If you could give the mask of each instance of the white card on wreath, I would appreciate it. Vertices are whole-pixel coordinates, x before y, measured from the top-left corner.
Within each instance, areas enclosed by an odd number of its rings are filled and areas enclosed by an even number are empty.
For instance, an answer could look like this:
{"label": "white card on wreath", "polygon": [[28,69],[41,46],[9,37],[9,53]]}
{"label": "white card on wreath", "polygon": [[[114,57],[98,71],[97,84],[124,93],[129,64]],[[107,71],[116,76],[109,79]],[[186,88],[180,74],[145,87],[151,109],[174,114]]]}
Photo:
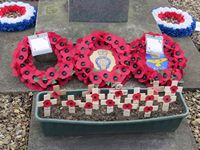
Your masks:
{"label": "white card on wreath", "polygon": [[162,55],[164,54],[163,47],[163,36],[155,36],[147,34],[146,35],[146,50],[147,54],[149,54],[153,56],[157,56],[159,59],[160,55]]}
{"label": "white card on wreath", "polygon": [[196,26],[195,31],[200,31],[200,22],[196,22]]}
{"label": "white card on wreath", "polygon": [[28,37],[31,50],[32,56],[42,55],[43,54],[52,53],[52,49],[49,41],[48,35],[47,33],[43,33],[41,34],[40,34],[29,36]]}

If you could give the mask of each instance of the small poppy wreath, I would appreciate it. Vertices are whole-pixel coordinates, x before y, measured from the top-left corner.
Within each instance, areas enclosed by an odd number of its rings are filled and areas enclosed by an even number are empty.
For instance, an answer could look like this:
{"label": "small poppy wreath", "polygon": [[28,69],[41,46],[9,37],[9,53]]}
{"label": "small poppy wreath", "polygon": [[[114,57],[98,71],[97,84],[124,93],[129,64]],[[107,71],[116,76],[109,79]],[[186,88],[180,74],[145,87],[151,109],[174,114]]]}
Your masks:
{"label": "small poppy wreath", "polygon": [[185,73],[183,69],[186,67],[187,58],[184,55],[184,53],[181,48],[179,44],[175,42],[168,36],[164,34],[146,33],[155,36],[163,36],[164,53],[168,62],[167,67],[167,68],[160,70],[156,70],[152,68],[147,65],[146,52],[146,34],[144,34],[141,38],[133,40],[130,44],[131,50],[131,62],[130,69],[135,78],[138,79],[139,82],[144,83],[148,86],[150,86],[151,81],[155,81],[154,80],[158,81],[162,85],[171,85],[171,80],[176,80],[180,81]]}
{"label": "small poppy wreath", "polygon": [[130,77],[130,72],[129,67],[130,63],[129,52],[130,51],[129,46],[124,39],[120,38],[113,34],[106,32],[94,32],[89,35],[84,37],[77,40],[76,49],[77,52],[76,57],[75,71],[77,76],[79,80],[84,82],[85,84],[89,84],[91,83],[99,85],[99,87],[103,87],[110,86],[115,83],[120,83],[124,84]]}
{"label": "small poppy wreath", "polygon": [[22,31],[30,28],[35,26],[37,12],[36,8],[35,8],[27,3],[19,2],[5,2],[1,4],[0,5],[0,31],[5,31],[9,32],[16,31]]}
{"label": "small poppy wreath", "polygon": [[58,84],[61,86],[65,85],[71,78],[72,74],[73,74],[74,62],[74,48],[73,43],[69,41],[65,38],[63,38],[59,35],[53,32],[48,32],[48,35],[49,39],[53,52],[57,57],[57,63],[54,67],[50,67],[46,70],[39,70],[34,66],[33,62],[33,58],[31,54],[31,51],[28,39],[28,37],[26,37],[21,41],[18,44],[17,48],[15,49],[13,54],[12,65],[11,64],[13,74],[14,76],[18,76],[22,82],[24,82],[28,88],[29,87],[32,90],[37,90],[39,91],[49,89],[47,90],[51,90],[53,85]]}
{"label": "small poppy wreath", "polygon": [[166,7],[161,7],[154,9],[152,12],[153,16],[157,23],[161,31],[166,34],[173,37],[183,37],[190,36],[194,31],[196,27],[196,22],[194,18],[186,12],[183,11],[179,9]]}

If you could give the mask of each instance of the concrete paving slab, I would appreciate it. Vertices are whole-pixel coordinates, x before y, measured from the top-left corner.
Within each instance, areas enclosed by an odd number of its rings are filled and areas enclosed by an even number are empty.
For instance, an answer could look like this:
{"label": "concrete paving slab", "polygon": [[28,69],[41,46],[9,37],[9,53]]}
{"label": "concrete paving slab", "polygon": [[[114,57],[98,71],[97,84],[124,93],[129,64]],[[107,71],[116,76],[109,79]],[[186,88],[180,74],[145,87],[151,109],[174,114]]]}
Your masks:
{"label": "concrete paving slab", "polygon": [[[82,23],[76,22],[69,22],[69,16],[66,4],[66,0],[58,0],[60,1],[52,0],[47,0],[45,1],[40,1],[39,8],[38,22],[36,26],[36,31],[54,31],[62,35],[75,42],[77,38],[84,36],[90,33],[95,30],[104,30],[109,31],[127,39],[129,42],[135,38],[139,37],[145,32],[153,31],[156,32],[160,32],[151,14],[151,9],[161,6],[165,6],[169,5],[168,0],[147,0],[149,1],[143,0],[130,0],[129,5],[129,15],[127,23],[104,23],[80,22]],[[187,69],[186,70],[187,74],[184,78],[185,84],[184,83],[185,88],[200,88],[200,65],[198,65],[200,59],[200,55],[190,38],[174,39],[180,43],[182,47],[185,52],[186,56],[189,60]],[[125,86],[137,86],[141,84],[139,84],[133,80]],[[75,80],[65,87],[71,87],[72,83],[73,84],[77,82]],[[76,83],[77,87],[82,86],[82,83]]]}
{"label": "concrete paving slab", "polygon": [[29,139],[29,145],[28,149],[31,150],[95,150],[134,150],[190,150],[197,150],[196,144],[192,134],[186,120],[184,120],[176,131],[171,133],[166,133],[144,134],[132,134],[110,135],[100,135],[80,136],[76,136],[54,137],[47,137],[42,133],[39,122],[36,121],[34,117],[34,112],[35,102],[33,102],[32,111],[32,116],[30,128]]}
{"label": "concrete paving slab", "polygon": [[[103,30],[110,31],[127,39],[129,42],[135,38],[139,37],[145,32],[151,31],[160,32],[151,14],[150,13],[153,8],[160,6],[164,6],[169,5],[167,0],[130,0],[129,17],[129,21],[126,23],[89,23],[69,22],[69,17],[66,8],[66,0],[58,0],[60,1],[52,0],[41,0],[39,3],[39,10],[38,19],[36,27],[36,31],[54,31],[66,37],[75,42],[78,37],[84,36],[90,33],[95,30]],[[8,33],[0,33],[0,52],[1,50],[0,61],[1,68],[0,75],[0,92],[20,92],[29,91],[29,89],[22,83],[16,78],[11,75],[11,71],[10,66],[12,57],[11,55],[19,40],[20,40],[26,35],[30,35],[33,33],[33,29],[22,32]],[[186,54],[187,58],[189,59],[188,66],[186,70],[187,74],[184,78],[185,82],[185,88],[200,88],[200,65],[199,65],[200,56],[190,38],[184,38],[180,39],[174,39],[179,41]],[[64,87],[67,89],[74,89],[87,87],[83,83],[79,82],[75,77],[69,84]],[[141,86],[137,81],[131,79],[125,86]],[[33,4],[36,2],[32,2]]]}
{"label": "concrete paving slab", "polygon": [[[20,32],[0,32],[0,54],[1,52],[0,59],[0,92],[14,92],[29,91],[29,89],[23,84],[18,80],[18,78],[13,77],[11,71],[10,67],[12,60],[12,54],[19,41],[23,39],[24,36],[30,35],[34,33],[35,29],[34,28]],[[32,5],[36,7],[37,7],[38,2],[34,2],[36,1],[32,2],[29,2]],[[28,2],[27,1],[24,0],[24,2]]]}

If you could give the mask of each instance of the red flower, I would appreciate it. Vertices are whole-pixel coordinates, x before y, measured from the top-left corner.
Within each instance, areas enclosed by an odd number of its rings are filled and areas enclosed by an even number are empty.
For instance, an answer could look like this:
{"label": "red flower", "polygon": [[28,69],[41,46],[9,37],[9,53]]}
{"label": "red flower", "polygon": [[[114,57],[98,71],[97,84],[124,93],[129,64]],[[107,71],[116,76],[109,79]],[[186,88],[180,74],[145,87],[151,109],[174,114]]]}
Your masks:
{"label": "red flower", "polygon": [[54,91],[52,94],[53,97],[57,99],[61,96],[61,93],[59,92]]}
{"label": "red flower", "polygon": [[122,74],[126,76],[130,74],[130,70],[129,67],[121,66],[119,66],[118,69],[120,70]]}
{"label": "red flower", "polygon": [[132,104],[130,103],[126,103],[128,104],[123,104],[122,108],[126,110],[131,110],[132,108]]}
{"label": "red flower", "polygon": [[67,44],[67,39],[63,38],[61,39],[60,39],[56,45],[55,44],[56,49],[61,50],[65,48]]}
{"label": "red flower", "polygon": [[173,86],[171,87],[170,88],[172,94],[173,92],[173,94],[177,92],[178,88],[177,86]]}
{"label": "red flower", "polygon": [[106,105],[109,107],[113,107],[115,104],[114,100],[110,99],[109,98],[106,102]]}
{"label": "red flower", "polygon": [[145,108],[144,106],[144,111],[145,113],[152,112],[153,108],[152,106],[146,106]]}
{"label": "red flower", "polygon": [[38,83],[42,88],[46,89],[48,86],[49,85],[51,84],[52,80],[46,79],[45,80],[42,76],[41,78],[38,82]]}
{"label": "red flower", "polygon": [[61,79],[65,79],[69,78],[72,74],[71,70],[69,68],[65,67],[62,66],[59,70],[59,76]]}
{"label": "red flower", "polygon": [[75,107],[76,106],[76,102],[73,100],[68,100],[66,103],[67,106],[70,107]]}
{"label": "red flower", "polygon": [[120,90],[116,91],[115,90],[115,95],[116,97],[120,97],[123,96],[123,92]]}
{"label": "red flower", "polygon": [[153,101],[154,100],[154,96],[152,95],[148,95],[147,97],[146,95],[145,101]]}
{"label": "red flower", "polygon": [[95,93],[91,95],[93,101],[99,101],[99,94]]}
{"label": "red flower", "polygon": [[102,70],[100,73],[100,77],[101,77],[103,81],[108,82],[110,82],[110,72],[109,72],[106,70]]}
{"label": "red flower", "polygon": [[141,94],[139,93],[135,94],[133,94],[132,99],[135,100],[140,100],[141,98]]}
{"label": "red flower", "polygon": [[54,80],[58,78],[58,73],[57,73],[55,68],[54,67],[50,67],[46,72],[46,75],[47,79],[51,79]]}
{"label": "red flower", "polygon": [[112,73],[111,71],[111,82],[114,83],[122,83],[124,77],[125,78],[127,76],[123,76],[123,78],[120,73],[116,72],[115,71],[114,69]]}
{"label": "red flower", "polygon": [[169,78],[171,77],[170,74],[170,70],[166,69],[167,70],[163,70],[163,81],[165,81],[165,82],[171,79]]}
{"label": "red flower", "polygon": [[47,108],[52,106],[52,104],[50,100],[44,100],[43,103],[44,108]]}
{"label": "red flower", "polygon": [[175,72],[172,73],[172,78],[173,80],[177,80],[180,81],[183,76],[180,70],[177,69],[173,71]]}
{"label": "red flower", "polygon": [[89,59],[83,58],[81,59],[79,59],[76,63],[76,67],[77,69],[90,68],[92,64],[90,63]]}
{"label": "red flower", "polygon": [[145,73],[145,69],[143,67],[139,67],[135,72],[134,77],[138,79],[142,78]]}
{"label": "red flower", "polygon": [[98,84],[99,85],[102,81],[101,77],[100,77],[98,72],[92,72],[90,75],[90,79],[93,84]]}
{"label": "red flower", "polygon": [[174,50],[174,57],[179,58],[185,57],[184,56],[184,52],[180,50],[176,50],[175,52]]}
{"label": "red flower", "polygon": [[48,34],[49,38],[51,44],[55,45],[61,38],[62,37],[58,35],[53,32],[49,32]]}
{"label": "red flower", "polygon": [[171,101],[171,97],[168,95],[167,95],[163,97],[163,101],[166,103],[169,103]]}
{"label": "red flower", "polygon": [[93,103],[91,102],[86,102],[84,106],[85,109],[93,109]]}

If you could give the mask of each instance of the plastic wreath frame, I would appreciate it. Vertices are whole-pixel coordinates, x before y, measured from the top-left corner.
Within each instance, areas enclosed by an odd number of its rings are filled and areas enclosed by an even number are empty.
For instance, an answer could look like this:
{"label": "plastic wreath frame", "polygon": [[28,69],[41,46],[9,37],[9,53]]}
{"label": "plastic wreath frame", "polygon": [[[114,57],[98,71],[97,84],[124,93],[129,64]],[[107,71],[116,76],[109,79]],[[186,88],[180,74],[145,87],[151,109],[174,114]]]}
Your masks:
{"label": "plastic wreath frame", "polygon": [[[0,5],[0,31],[5,31],[9,32],[16,31],[22,31],[30,28],[35,26],[36,19],[37,13],[37,9],[27,3],[19,2],[5,2],[1,4]],[[17,16],[16,18],[12,17],[8,17],[5,15],[10,13],[17,13],[21,16]]]}
{"label": "plastic wreath frame", "polygon": [[[157,23],[161,31],[166,34],[173,37],[183,37],[190,36],[194,31],[196,27],[196,22],[194,18],[189,14],[188,13],[183,11],[179,9],[166,7],[161,7],[154,9],[152,12],[153,16]],[[175,19],[176,21],[176,23],[171,23],[166,21],[165,19]]]}
{"label": "plastic wreath frame", "polygon": [[14,76],[18,76],[22,82],[24,82],[28,88],[29,87],[32,90],[36,90],[40,91],[45,90],[52,90],[53,85],[58,84],[61,86],[65,85],[71,78],[74,72],[73,70],[74,66],[74,48],[73,43],[57,34],[53,32],[48,32],[48,35],[53,52],[57,57],[57,63],[54,67],[50,67],[46,70],[39,70],[34,66],[33,62],[33,58],[31,54],[31,51],[30,46],[28,41],[28,37],[26,37],[21,41],[18,44],[17,48],[14,50],[12,64],[12,71]]}
{"label": "plastic wreath frame", "polygon": [[[129,66],[130,66],[130,61],[129,54],[130,50],[129,46],[124,39],[121,38],[115,35],[108,32],[105,32],[97,31],[92,33],[91,34],[77,40],[76,49],[77,52],[76,57],[75,71],[77,76],[79,80],[84,82],[85,84],[89,84],[91,83],[99,85],[99,87],[110,87],[112,84],[117,83],[121,83],[123,84],[128,80],[131,78]],[[95,65],[96,62],[92,62],[90,57],[94,54],[96,50],[97,54],[99,50],[102,50],[106,52],[104,53],[112,53],[112,57],[114,57],[115,63],[110,69],[111,70],[105,69],[98,69]],[[106,56],[103,61],[108,63],[104,65],[110,66],[112,62],[110,61],[109,63],[109,58]],[[100,57],[95,60],[98,61]]]}
{"label": "plastic wreath frame", "polygon": [[145,34],[140,38],[134,40],[130,43],[131,51],[131,62],[130,69],[135,78],[138,79],[139,82],[144,83],[148,86],[152,86],[151,85],[152,80],[159,81],[161,85],[169,85],[171,84],[171,80],[176,80],[180,81],[185,73],[183,69],[187,66],[186,65],[187,60],[179,44],[173,41],[170,37],[165,34],[146,33],[155,36],[163,36],[164,53],[166,57],[168,60],[168,64],[167,69],[161,70],[155,70],[147,65],[146,54],[146,34]]}

